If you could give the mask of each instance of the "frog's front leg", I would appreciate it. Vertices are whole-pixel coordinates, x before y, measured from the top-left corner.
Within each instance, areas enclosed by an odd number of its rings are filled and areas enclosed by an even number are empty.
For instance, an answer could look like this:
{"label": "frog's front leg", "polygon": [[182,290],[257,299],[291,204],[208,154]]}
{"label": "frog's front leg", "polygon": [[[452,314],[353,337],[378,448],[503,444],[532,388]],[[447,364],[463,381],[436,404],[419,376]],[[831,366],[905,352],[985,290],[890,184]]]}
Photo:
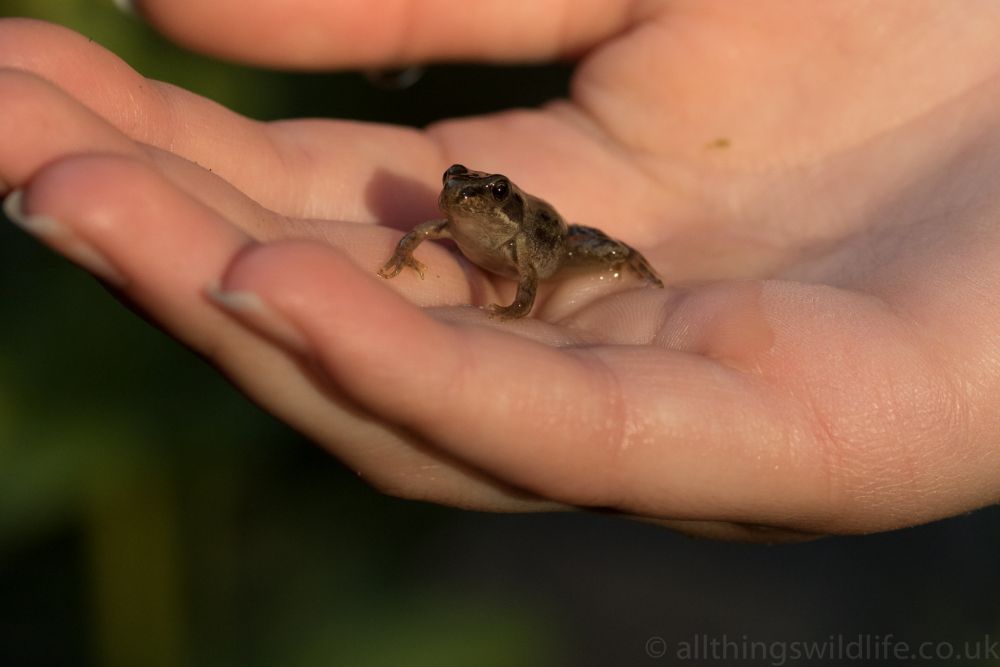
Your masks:
{"label": "frog's front leg", "polygon": [[517,292],[513,302],[507,306],[502,306],[498,304],[490,304],[487,308],[490,317],[502,320],[521,318],[529,313],[533,305],[537,291],[538,281],[537,275],[532,267],[524,267],[519,277]]}
{"label": "frog's front leg", "polygon": [[423,280],[426,266],[412,255],[417,246],[425,240],[430,239],[449,238],[448,220],[432,220],[420,224],[415,227],[400,240],[393,254],[378,272],[381,277],[388,279],[392,278],[399,274],[404,266],[414,269]]}
{"label": "frog's front leg", "polygon": [[570,225],[567,243],[566,265],[603,267],[618,270],[623,266],[627,266],[646,281],[658,287],[663,287],[663,282],[643,255],[629,245],[611,238],[601,230],[581,225]]}

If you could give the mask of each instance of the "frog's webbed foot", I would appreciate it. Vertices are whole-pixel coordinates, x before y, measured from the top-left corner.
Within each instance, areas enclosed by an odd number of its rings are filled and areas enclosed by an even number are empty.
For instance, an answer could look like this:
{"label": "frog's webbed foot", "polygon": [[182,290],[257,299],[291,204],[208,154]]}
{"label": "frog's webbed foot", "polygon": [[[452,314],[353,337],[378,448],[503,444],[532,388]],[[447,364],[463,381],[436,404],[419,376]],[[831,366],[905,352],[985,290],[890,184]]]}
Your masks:
{"label": "frog's webbed foot", "polygon": [[412,268],[417,272],[421,279],[423,279],[426,268],[425,264],[416,259],[411,255],[405,256],[397,251],[385,264],[378,272],[378,275],[386,279],[391,279],[398,275],[402,270],[404,266]]}
{"label": "frog's webbed foot", "polygon": [[649,283],[660,288],[664,287],[663,282],[649,263],[642,254],[628,246],[624,246],[632,252],[627,261],[629,268]]}
{"label": "frog's webbed foot", "polygon": [[449,237],[447,226],[447,220],[433,220],[418,225],[400,240],[393,254],[378,272],[379,276],[389,279],[398,275],[404,266],[414,269],[423,280],[426,267],[423,263],[413,257],[413,252],[420,243],[427,239],[435,239]]}
{"label": "frog's webbed foot", "polygon": [[490,304],[484,308],[491,319],[505,320],[522,318],[530,312],[530,306],[526,306],[522,303],[517,301],[507,306],[502,306],[498,304]]}
{"label": "frog's webbed foot", "polygon": [[536,274],[530,267],[523,267],[523,272],[519,279],[517,293],[512,303],[506,307],[498,304],[491,304],[485,307],[490,318],[502,320],[516,319],[526,316],[531,310],[536,296],[538,281]]}
{"label": "frog's webbed foot", "polygon": [[654,286],[663,288],[663,282],[643,255],[632,247],[610,237],[601,230],[581,225],[570,225],[567,240],[567,256],[566,263],[569,265],[603,267],[618,271],[625,266]]}

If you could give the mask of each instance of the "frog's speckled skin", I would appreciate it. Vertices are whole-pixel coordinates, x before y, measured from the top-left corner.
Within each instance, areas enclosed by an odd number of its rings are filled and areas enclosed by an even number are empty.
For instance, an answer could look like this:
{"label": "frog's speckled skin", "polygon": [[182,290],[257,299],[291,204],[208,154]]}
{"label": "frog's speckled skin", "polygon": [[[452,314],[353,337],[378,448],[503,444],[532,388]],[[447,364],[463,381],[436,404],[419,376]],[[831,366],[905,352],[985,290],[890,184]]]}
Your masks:
{"label": "frog's speckled skin", "polygon": [[491,316],[506,319],[523,317],[531,311],[539,281],[549,278],[561,268],[568,266],[589,266],[617,271],[626,266],[657,287],[664,287],[662,282],[645,258],[630,246],[609,237],[598,229],[577,225],[567,225],[550,204],[524,192],[502,175],[471,171],[457,163],[445,171],[439,205],[446,218],[420,224],[402,238],[392,256],[378,272],[383,278],[391,278],[399,274],[404,266],[412,267],[423,278],[425,266],[413,257],[414,249],[425,239],[451,238],[470,261],[491,272],[518,280],[517,296],[509,306],[491,304],[488,308]]}

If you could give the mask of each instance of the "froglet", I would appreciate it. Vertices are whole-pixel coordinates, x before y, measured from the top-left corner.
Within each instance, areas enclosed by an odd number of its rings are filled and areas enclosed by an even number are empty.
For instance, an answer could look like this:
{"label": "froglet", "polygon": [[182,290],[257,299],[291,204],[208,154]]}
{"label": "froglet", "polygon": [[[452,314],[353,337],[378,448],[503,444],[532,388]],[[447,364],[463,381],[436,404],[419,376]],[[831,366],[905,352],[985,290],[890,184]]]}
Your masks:
{"label": "froglet", "polygon": [[523,191],[503,175],[474,171],[456,163],[443,172],[443,187],[438,202],[444,218],[419,224],[401,239],[392,255],[378,273],[388,279],[397,276],[404,266],[412,268],[423,278],[425,265],[413,257],[414,250],[423,240],[451,238],[469,260],[485,270],[518,281],[517,294],[510,305],[490,304],[487,309],[491,316],[501,319],[519,318],[528,314],[533,306],[539,281],[549,279],[561,269],[576,266],[618,272],[626,266],[652,285],[663,288],[663,283],[649,263],[638,251],[595,228],[579,225],[568,225],[550,204]]}

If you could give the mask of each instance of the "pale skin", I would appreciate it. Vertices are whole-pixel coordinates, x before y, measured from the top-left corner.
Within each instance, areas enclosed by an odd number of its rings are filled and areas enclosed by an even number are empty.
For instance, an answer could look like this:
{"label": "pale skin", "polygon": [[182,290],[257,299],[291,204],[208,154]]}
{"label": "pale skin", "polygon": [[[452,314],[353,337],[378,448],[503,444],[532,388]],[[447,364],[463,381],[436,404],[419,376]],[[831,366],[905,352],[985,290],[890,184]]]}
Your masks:
{"label": "pale skin", "polygon": [[[994,3],[887,2],[485,2],[457,14],[447,2],[388,3],[376,17],[332,3],[283,0],[255,3],[150,0],[139,4],[152,23],[183,43],[217,54],[276,65],[319,67],[389,65],[391,60],[504,60],[581,55],[570,98],[537,109],[440,122],[423,131],[332,121],[251,122],[175,87],[144,80],[97,45],[58,27],[19,20],[0,21],[0,66],[0,127],[0,180],[23,191],[23,211],[57,217],[66,233],[42,235],[50,246],[111,281],[179,340],[206,356],[256,400],[390,494],[473,508],[506,511],[599,507],[711,537],[762,539],[887,530],[982,507],[1000,500],[1000,196],[1000,8]],[[432,217],[441,170],[454,163],[492,166],[553,203],[567,220],[596,226],[639,247],[668,283],[663,290],[581,276],[542,287],[530,317],[501,323],[467,304],[510,303],[515,283],[469,267],[436,243],[422,244],[429,275],[375,276],[403,230]],[[426,184],[427,194],[402,203],[406,219],[379,219],[365,194],[374,174],[387,172]],[[314,40],[316,25],[329,25],[330,35]]]}

